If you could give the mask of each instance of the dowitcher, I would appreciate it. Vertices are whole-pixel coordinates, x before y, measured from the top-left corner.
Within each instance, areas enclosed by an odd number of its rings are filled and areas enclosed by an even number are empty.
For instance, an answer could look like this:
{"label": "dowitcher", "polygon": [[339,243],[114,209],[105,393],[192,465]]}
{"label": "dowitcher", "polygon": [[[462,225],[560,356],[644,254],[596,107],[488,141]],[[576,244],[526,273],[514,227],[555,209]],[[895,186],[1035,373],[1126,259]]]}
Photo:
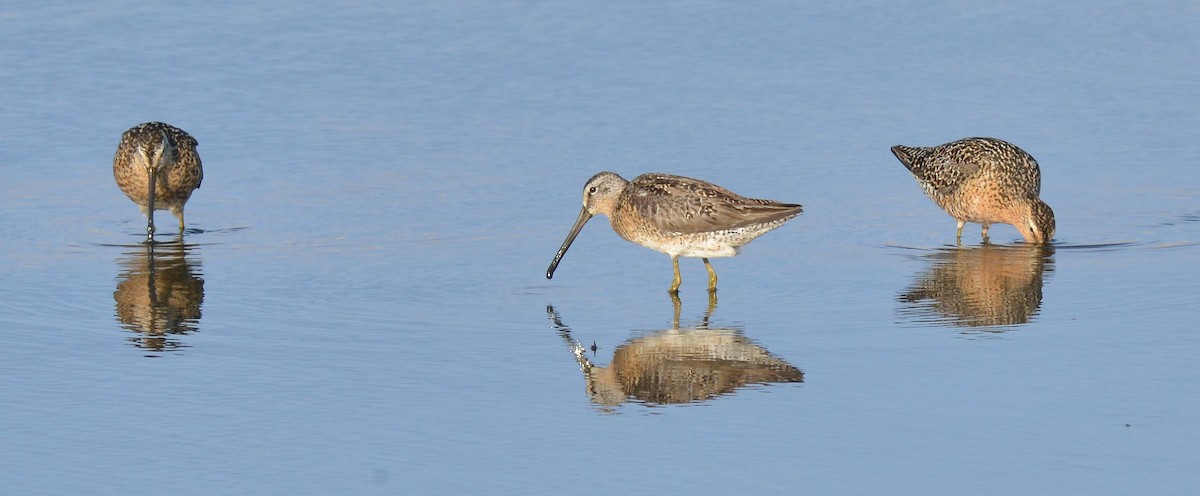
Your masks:
{"label": "dowitcher", "polygon": [[600,172],[588,180],[583,191],[583,206],[577,219],[549,267],[545,277],[550,279],[562,258],[586,222],[597,213],[607,216],[615,232],[624,239],[669,255],[673,263],[674,277],[669,293],[677,293],[681,282],[678,260],[680,256],[702,258],[709,275],[709,291],[715,291],[717,278],[708,258],[735,256],[742,246],[801,213],[803,206],[766,200],[745,198],[714,184],[686,177],[655,173],[640,175],[631,182],[612,172]]}
{"label": "dowitcher", "polygon": [[978,137],[964,139],[932,147],[911,147],[899,145],[890,148],[894,155],[908,168],[929,198],[958,221],[956,238],[960,243],[964,223],[969,222],[982,224],[982,238],[987,242],[990,223],[1001,223],[1014,225],[1028,243],[1048,244],[1056,231],[1053,210],[1040,197],[1040,169],[1033,157],[1015,145],[999,139]]}
{"label": "dowitcher", "polygon": [[137,204],[148,218],[147,231],[147,241],[152,241],[155,231],[153,215],[155,210],[168,210],[178,219],[181,236],[184,229],[184,206],[194,190],[200,187],[203,176],[201,161],[196,149],[198,143],[193,137],[183,130],[161,122],[147,122],[131,128],[123,134],[113,161],[113,171],[117,184],[130,200]]}

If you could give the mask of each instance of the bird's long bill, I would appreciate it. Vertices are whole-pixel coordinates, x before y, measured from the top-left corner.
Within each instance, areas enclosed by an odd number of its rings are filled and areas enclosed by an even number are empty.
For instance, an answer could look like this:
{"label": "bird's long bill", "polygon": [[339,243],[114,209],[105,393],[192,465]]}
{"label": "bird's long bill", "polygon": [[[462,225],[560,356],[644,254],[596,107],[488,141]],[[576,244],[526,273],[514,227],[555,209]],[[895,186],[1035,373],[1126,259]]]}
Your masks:
{"label": "bird's long bill", "polygon": [[572,243],[583,227],[593,215],[588,210],[585,205],[581,210],[579,215],[564,242],[557,252],[553,260],[549,266],[546,275],[547,279],[552,279],[554,273],[558,265]]}
{"label": "bird's long bill", "polygon": [[147,232],[148,241],[153,241],[153,237],[155,229],[153,215],[154,217],[157,176],[157,164],[153,164],[148,171],[148,188],[147,215],[148,219]]}

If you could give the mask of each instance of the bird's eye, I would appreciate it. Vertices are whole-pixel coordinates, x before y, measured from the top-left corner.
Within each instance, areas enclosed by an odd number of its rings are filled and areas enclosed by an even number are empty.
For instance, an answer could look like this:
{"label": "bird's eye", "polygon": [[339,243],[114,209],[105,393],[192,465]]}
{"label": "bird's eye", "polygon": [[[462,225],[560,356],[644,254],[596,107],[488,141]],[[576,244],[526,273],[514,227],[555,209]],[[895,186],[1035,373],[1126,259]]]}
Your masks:
{"label": "bird's eye", "polygon": [[597,191],[597,187],[593,186],[589,188],[588,192],[589,194],[593,194]]}

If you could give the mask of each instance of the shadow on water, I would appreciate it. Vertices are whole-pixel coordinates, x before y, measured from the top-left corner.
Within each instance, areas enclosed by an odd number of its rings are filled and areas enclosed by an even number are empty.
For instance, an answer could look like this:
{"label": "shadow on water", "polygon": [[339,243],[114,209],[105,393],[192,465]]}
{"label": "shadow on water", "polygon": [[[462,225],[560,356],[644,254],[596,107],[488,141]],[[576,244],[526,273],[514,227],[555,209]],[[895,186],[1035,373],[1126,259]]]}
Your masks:
{"label": "shadow on water", "polygon": [[200,264],[191,256],[196,246],[177,241],[172,243],[155,243],[136,246],[122,255],[118,262],[121,270],[117,278],[118,282],[113,295],[116,303],[116,317],[122,328],[137,333],[127,339],[131,344],[154,353],[172,352],[187,347],[178,337],[197,331],[204,295],[204,282],[200,275]]}
{"label": "shadow on water", "polygon": [[1006,331],[1005,327],[1026,324],[1037,314],[1042,302],[1044,276],[1053,270],[1054,246],[1025,245],[1007,246],[985,244],[978,246],[941,249],[921,258],[929,262],[929,269],[918,275],[910,286],[896,298],[902,305],[898,310],[903,320],[920,325],[936,324],[970,328],[986,331]]}
{"label": "shadow on water", "polygon": [[[673,328],[655,331],[628,340],[615,349],[610,363],[606,368],[592,363],[586,355],[588,349],[572,336],[570,327],[564,324],[553,306],[546,306],[553,327],[570,348],[584,375],[586,390],[590,400],[604,412],[615,412],[617,406],[629,400],[652,406],[699,403],[724,395],[751,384],[804,382],[803,372],[745,337],[741,328],[711,328],[708,322],[717,303],[714,292],[704,317],[698,325],[683,328],[679,326],[680,300],[673,295],[674,315]],[[594,344],[589,348],[594,355],[597,349]]]}

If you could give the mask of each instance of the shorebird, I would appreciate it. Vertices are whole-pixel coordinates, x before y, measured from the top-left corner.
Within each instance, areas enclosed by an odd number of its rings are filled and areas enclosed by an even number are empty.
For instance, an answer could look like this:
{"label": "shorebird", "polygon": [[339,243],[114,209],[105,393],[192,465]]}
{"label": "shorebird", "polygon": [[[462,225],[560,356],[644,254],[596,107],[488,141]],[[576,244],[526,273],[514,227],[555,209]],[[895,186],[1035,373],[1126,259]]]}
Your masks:
{"label": "shorebird", "polygon": [[766,200],[745,198],[714,184],[686,177],[655,173],[640,175],[631,182],[612,172],[600,172],[588,180],[584,187],[583,206],[567,237],[555,256],[546,273],[547,280],[552,278],[557,266],[575,238],[589,219],[598,213],[607,216],[615,232],[624,239],[669,255],[673,264],[674,278],[668,292],[676,294],[681,283],[678,260],[680,256],[702,258],[709,275],[709,291],[715,291],[717,278],[708,258],[735,256],[742,246],[800,214],[803,206]]}
{"label": "shorebird", "polygon": [[147,231],[147,241],[152,243],[155,230],[153,216],[154,210],[168,210],[178,219],[181,236],[184,229],[184,206],[194,190],[200,187],[203,176],[201,161],[196,149],[198,143],[193,137],[183,130],[161,122],[147,122],[127,130],[123,135],[113,160],[113,173],[118,186],[137,205],[148,218]]}
{"label": "shorebird", "polygon": [[911,172],[928,197],[957,221],[956,241],[961,242],[962,230],[966,222],[982,223],[982,238],[987,242],[990,223],[1012,224],[1021,233],[1027,243],[1048,244],[1056,231],[1053,210],[1040,197],[1040,169],[1033,157],[1015,145],[999,139],[977,137],[964,139],[932,147],[911,147],[900,145],[892,147],[891,151]]}

